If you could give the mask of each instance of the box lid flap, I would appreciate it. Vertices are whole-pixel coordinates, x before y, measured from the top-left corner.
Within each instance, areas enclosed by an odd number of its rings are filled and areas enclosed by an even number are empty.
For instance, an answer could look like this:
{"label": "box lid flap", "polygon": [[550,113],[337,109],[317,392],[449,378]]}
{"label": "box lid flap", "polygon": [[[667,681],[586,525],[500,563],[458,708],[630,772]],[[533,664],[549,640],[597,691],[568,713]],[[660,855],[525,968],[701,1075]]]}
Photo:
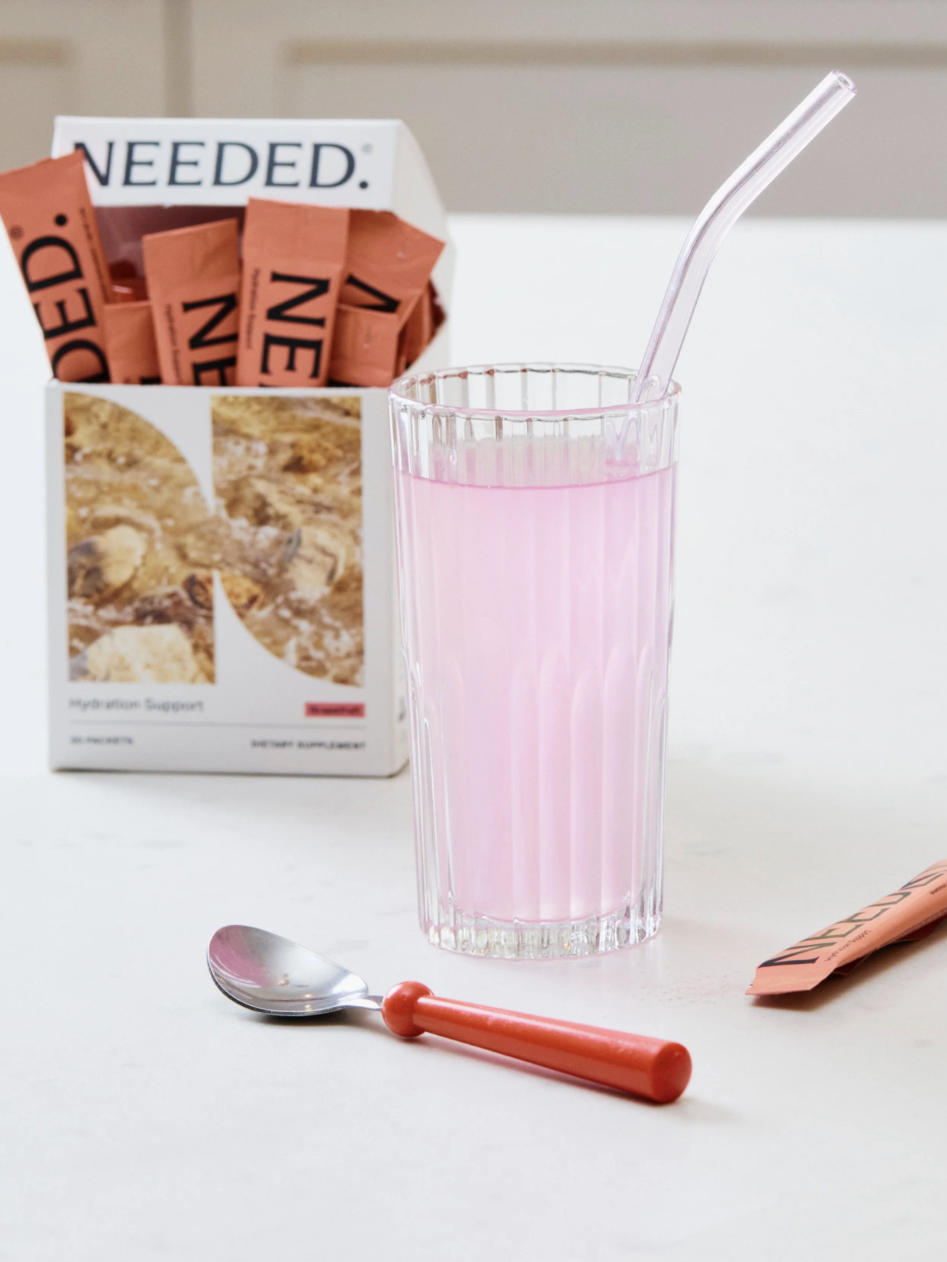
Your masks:
{"label": "box lid flap", "polygon": [[446,215],[423,154],[406,125],[399,120],[261,120],[167,119],[58,116],[55,123],[51,155],[57,158],[81,146],[86,152],[91,198],[96,206],[206,205],[241,206],[252,196],[374,210],[390,210],[425,231],[446,239]]}

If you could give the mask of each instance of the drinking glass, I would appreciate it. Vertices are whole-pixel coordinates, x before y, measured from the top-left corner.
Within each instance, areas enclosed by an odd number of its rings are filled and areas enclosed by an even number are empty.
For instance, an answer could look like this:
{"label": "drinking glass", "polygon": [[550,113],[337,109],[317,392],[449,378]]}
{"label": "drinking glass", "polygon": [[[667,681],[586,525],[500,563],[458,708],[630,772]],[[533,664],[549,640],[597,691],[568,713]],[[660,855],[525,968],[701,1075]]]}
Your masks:
{"label": "drinking glass", "polygon": [[632,405],[633,371],[586,365],[502,364],[403,376],[391,389],[390,406],[396,497],[399,590],[410,729],[420,920],[430,941],[459,953],[508,958],[550,958],[606,952],[642,941],[658,929],[661,913],[668,658],[672,616],[673,529],[679,388],[654,401]]}

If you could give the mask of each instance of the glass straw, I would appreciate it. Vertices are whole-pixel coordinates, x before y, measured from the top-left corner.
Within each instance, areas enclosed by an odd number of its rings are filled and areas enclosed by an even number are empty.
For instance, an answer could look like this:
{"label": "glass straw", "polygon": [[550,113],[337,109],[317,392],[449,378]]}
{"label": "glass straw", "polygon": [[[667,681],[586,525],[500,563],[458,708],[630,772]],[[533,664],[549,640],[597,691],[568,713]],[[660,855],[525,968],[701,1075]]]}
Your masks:
{"label": "glass straw", "polygon": [[666,393],[710,265],[724,236],[749,205],[855,95],[855,84],[841,72],[833,70],[719,188],[702,211],[680,252],[631,395],[633,404],[657,399]]}

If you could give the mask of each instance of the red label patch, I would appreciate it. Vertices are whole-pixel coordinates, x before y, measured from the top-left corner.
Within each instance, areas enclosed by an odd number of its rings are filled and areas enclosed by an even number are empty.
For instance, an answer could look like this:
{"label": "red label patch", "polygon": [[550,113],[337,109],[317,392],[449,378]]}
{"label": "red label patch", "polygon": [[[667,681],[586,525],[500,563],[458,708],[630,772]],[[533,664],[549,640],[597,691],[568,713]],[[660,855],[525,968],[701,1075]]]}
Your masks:
{"label": "red label patch", "polygon": [[322,703],[308,702],[305,705],[305,717],[326,717],[365,718],[365,703],[340,703],[326,702]]}

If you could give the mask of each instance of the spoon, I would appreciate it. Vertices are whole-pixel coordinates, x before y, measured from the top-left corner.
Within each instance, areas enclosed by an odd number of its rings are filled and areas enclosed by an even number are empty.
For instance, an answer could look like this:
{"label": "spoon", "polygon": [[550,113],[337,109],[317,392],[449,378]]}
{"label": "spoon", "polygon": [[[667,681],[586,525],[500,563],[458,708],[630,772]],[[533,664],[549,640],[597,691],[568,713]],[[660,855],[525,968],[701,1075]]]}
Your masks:
{"label": "spoon", "polygon": [[368,985],[358,976],[307,948],[267,931],[243,925],[230,925],[216,931],[208,945],[207,962],[213,981],[228,998],[247,1008],[274,1016],[302,1018],[322,1015],[353,1007],[380,1011],[389,1030],[407,1039],[429,1032],[663,1103],[678,1099],[691,1077],[691,1055],[678,1043],[434,997],[430,989],[418,982],[401,982],[383,997],[368,994]]}

